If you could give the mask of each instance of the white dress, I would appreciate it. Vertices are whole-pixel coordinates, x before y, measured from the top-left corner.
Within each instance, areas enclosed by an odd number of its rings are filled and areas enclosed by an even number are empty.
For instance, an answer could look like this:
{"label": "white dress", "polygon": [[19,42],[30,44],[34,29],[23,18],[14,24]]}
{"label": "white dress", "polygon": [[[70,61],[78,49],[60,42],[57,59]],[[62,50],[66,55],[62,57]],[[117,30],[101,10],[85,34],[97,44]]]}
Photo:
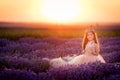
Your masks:
{"label": "white dress", "polygon": [[59,67],[65,65],[74,65],[86,63],[90,62],[99,61],[103,63],[105,63],[105,61],[101,55],[100,56],[99,51],[97,47],[98,47],[96,43],[93,41],[89,41],[86,46],[85,49],[85,50],[84,54],[80,54],[80,55],[74,57],[72,60],[68,61],[63,60],[61,57],[52,59],[51,61],[50,59],[50,65],[53,67]]}

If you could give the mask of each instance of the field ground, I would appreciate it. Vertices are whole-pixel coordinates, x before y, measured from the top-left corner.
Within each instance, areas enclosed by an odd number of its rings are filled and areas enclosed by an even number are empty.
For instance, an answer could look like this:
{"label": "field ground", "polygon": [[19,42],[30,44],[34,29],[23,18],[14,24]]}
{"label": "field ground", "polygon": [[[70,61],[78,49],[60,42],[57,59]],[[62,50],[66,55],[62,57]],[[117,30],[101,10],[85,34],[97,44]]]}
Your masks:
{"label": "field ground", "polygon": [[50,59],[62,56],[66,56],[71,55],[69,56],[77,55],[81,54],[82,49],[81,48],[81,44],[84,33],[84,29],[9,29],[5,29],[1,28],[0,31],[0,80],[51,80],[120,80],[120,29],[112,29],[114,28],[108,29],[96,29],[98,36],[101,48],[100,53],[103,57],[105,59],[106,63],[95,62],[76,66],[65,66],[58,68],[50,68],[50,66],[49,61],[43,60],[41,59],[45,57],[46,57]]}
{"label": "field ground", "polygon": [[74,54],[78,55],[81,54],[81,46],[82,38],[69,38],[71,39],[63,38],[55,38],[51,37],[47,38],[37,38],[29,37],[25,37],[23,38],[19,38],[19,39],[15,41],[6,39],[7,38],[1,38],[0,41],[0,80],[45,80],[120,80],[120,64],[119,66],[120,60],[120,46],[119,48],[120,42],[120,37],[100,37],[99,40],[101,45],[101,49],[100,54],[102,55],[106,62],[105,64],[98,62],[81,65],[75,66],[66,66],[58,68],[50,68],[49,61],[45,61],[40,58],[42,58],[46,57],[52,59],[50,58],[55,58],[57,57],[70,55],[71,56]]}
{"label": "field ground", "polygon": [[[30,37],[39,38],[52,37],[67,38],[72,38],[83,37],[84,33],[85,30],[81,29],[62,29],[64,30],[58,29],[0,29],[0,38],[7,38],[12,40],[16,40],[23,37]],[[104,30],[96,30],[96,31],[98,35],[98,37],[111,37],[120,36],[120,31],[119,29],[115,30],[106,30],[102,29]]]}

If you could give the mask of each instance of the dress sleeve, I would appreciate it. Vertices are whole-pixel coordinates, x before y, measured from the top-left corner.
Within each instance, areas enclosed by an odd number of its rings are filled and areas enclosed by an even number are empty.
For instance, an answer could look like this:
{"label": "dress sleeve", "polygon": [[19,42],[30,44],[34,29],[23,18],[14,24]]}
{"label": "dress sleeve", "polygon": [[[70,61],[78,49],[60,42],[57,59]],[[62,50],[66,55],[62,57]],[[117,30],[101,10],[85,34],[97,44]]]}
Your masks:
{"label": "dress sleeve", "polygon": [[93,55],[96,55],[96,57],[99,53],[99,49],[97,44],[94,44],[93,48],[92,46],[92,51]]}

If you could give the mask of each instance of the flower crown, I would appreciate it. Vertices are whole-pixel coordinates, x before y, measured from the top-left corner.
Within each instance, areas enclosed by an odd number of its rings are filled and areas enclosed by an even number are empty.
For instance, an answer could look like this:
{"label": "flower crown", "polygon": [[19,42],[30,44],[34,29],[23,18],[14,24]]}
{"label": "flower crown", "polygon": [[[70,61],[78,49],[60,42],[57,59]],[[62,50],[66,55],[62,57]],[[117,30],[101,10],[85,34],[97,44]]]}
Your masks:
{"label": "flower crown", "polygon": [[95,30],[92,25],[88,27],[85,31],[87,33],[91,31],[95,32]]}

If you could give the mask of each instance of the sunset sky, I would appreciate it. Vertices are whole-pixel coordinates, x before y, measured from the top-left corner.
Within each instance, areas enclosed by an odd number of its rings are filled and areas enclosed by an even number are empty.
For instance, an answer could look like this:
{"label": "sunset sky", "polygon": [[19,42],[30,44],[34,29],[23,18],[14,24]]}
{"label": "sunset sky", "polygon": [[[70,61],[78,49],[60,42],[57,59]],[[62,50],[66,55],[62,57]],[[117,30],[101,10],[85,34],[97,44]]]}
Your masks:
{"label": "sunset sky", "polygon": [[120,22],[120,0],[0,0],[0,21],[20,22],[42,22],[59,23],[71,23],[88,22]]}

